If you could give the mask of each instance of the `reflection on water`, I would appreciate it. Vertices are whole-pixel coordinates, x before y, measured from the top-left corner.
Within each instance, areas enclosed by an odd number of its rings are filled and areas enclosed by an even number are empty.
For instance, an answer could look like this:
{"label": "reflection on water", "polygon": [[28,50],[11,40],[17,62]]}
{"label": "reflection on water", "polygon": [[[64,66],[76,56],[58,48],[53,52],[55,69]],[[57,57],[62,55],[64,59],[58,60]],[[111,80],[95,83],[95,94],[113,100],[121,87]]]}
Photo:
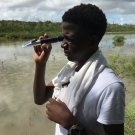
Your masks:
{"label": "reflection on water", "polygon": [[[1,119],[0,128],[0,134],[3,135],[40,135],[47,134],[45,135],[50,135],[54,134],[54,123],[49,121],[46,116],[45,109],[45,105],[39,106],[34,104],[32,88],[33,82],[34,72],[33,49],[32,47],[22,48],[21,45],[27,41],[4,41],[0,43],[0,121]],[[106,58],[110,54],[117,52],[117,53],[129,55],[130,53],[134,51],[135,47],[135,35],[127,35],[125,36],[127,39],[123,47],[114,47],[112,43],[112,37],[115,35],[105,35],[99,46]],[[65,56],[63,55],[63,51],[60,47],[60,43],[55,43],[57,44],[53,44],[52,52],[51,52],[49,60],[47,65],[46,82],[47,83],[53,79],[57,73],[64,65],[67,61]]]}
{"label": "reflection on water", "polygon": [[117,43],[119,42],[113,42],[114,47],[120,47],[124,46],[125,42],[124,41],[122,42]]}
{"label": "reflection on water", "polygon": [[115,35],[111,35],[111,34],[109,35],[105,35],[99,45],[99,46],[101,49],[103,53],[107,58],[109,54],[118,53],[118,54],[127,55],[131,55],[129,54],[134,53],[135,47],[135,34],[125,34],[124,36],[126,39],[124,45],[120,46],[116,46],[113,44],[113,40],[112,40]]}
{"label": "reflection on water", "polygon": [[[15,42],[2,42],[0,45],[0,121],[1,119],[0,128],[0,134],[3,135],[18,135],[22,134],[26,135],[44,135],[42,134],[50,135],[54,134],[54,126],[55,124],[51,122],[47,119],[45,110],[45,105],[39,106],[34,104],[33,99],[32,85],[33,81],[34,71],[33,50],[33,47],[23,48],[20,46],[26,41],[17,41]],[[52,52],[49,59],[47,69],[46,82],[49,82],[63,66],[67,61],[65,57],[63,55],[62,48],[61,50],[60,45],[57,44],[53,46]]]}

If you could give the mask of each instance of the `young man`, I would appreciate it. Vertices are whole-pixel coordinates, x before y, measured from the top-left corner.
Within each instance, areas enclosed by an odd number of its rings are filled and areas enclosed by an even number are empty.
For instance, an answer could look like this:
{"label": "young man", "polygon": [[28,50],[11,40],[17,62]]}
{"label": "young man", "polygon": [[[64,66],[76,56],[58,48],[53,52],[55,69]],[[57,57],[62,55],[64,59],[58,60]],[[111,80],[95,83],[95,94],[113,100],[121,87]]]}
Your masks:
{"label": "young man", "polygon": [[[51,44],[44,44],[41,46],[34,46],[34,58],[36,65],[34,83],[34,97],[35,103],[40,105],[46,103],[44,102],[50,101],[46,105],[48,118],[52,121],[56,122],[56,135],[67,135],[67,133],[75,132],[79,135],[79,132],[89,135],[124,135],[124,115],[125,97],[123,85],[122,81],[118,79],[114,73],[107,65],[106,59],[104,57],[98,47],[98,45],[104,34],[106,30],[107,25],[107,21],[105,16],[103,12],[99,8],[94,5],[88,4],[81,4],[70,9],[63,15],[62,30],[62,34],[64,39],[61,46],[64,50],[65,55],[69,61],[52,81],[47,85],[45,83],[45,73],[46,63],[48,59],[51,49]],[[47,38],[46,33],[43,38]]]}

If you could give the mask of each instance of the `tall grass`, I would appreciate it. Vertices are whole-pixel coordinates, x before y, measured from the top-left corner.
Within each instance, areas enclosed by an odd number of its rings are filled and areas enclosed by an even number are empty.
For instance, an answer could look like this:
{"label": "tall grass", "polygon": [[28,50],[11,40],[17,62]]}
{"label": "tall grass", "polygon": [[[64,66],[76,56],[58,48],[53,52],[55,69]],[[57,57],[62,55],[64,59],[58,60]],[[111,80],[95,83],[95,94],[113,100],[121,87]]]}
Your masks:
{"label": "tall grass", "polygon": [[115,55],[110,55],[108,59],[108,64],[114,71],[120,79],[124,82],[125,86],[126,101],[125,114],[125,125],[124,123],[125,130],[124,128],[125,135],[135,135],[135,54],[134,54],[130,56],[121,56],[118,54],[113,54]]}

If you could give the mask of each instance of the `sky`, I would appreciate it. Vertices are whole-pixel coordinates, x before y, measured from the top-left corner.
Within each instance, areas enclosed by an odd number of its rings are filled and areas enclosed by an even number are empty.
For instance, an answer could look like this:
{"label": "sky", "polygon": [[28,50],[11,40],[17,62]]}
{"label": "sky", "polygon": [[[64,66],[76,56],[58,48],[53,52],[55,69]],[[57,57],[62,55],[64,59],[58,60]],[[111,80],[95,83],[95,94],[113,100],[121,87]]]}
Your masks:
{"label": "sky", "polygon": [[125,23],[130,24],[135,24],[135,0],[11,0],[0,0],[0,20],[10,20],[29,21],[35,21],[33,22],[42,21],[49,21],[47,20],[54,22],[61,22],[61,18],[65,11],[66,11],[76,5],[78,5],[82,3],[86,3],[84,4],[90,3],[99,7],[106,15],[106,17],[108,21],[108,23],[112,23],[125,24]]}

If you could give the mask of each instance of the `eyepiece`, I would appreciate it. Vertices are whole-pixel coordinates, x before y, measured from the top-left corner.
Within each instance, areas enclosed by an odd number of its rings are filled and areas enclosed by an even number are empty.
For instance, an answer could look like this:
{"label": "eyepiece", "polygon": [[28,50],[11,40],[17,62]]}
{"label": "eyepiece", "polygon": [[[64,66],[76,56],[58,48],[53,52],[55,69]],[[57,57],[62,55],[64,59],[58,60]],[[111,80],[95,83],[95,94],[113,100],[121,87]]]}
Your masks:
{"label": "eyepiece", "polygon": [[33,39],[29,41],[22,45],[22,47],[24,47],[32,45],[40,45],[44,43],[48,44],[49,43],[54,43],[59,41],[59,42],[63,41],[64,37],[60,35],[60,36],[53,37],[41,39],[42,40]]}
{"label": "eyepiece", "polygon": [[58,42],[63,41],[64,37],[62,36],[55,36],[57,37],[53,37],[41,39],[41,44],[46,43],[54,43],[60,41]]}

